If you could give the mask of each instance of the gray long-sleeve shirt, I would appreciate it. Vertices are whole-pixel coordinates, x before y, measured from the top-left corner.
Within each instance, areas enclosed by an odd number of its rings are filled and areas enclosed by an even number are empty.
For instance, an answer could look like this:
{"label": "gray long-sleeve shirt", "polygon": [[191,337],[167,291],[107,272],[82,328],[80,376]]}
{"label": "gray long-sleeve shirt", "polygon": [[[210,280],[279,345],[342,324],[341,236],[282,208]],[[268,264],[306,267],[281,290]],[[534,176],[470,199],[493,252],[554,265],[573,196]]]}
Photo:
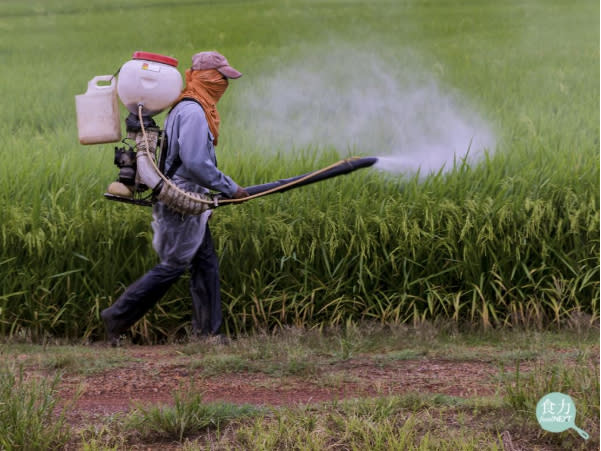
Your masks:
{"label": "gray long-sleeve shirt", "polygon": [[213,138],[209,128],[204,111],[200,105],[193,101],[184,100],[177,104],[169,114],[164,127],[168,137],[168,150],[165,168],[169,168],[178,153],[182,162],[174,178],[180,178],[197,184],[208,189],[221,192],[231,197],[237,191],[238,185],[229,177],[221,172],[217,167]]}
{"label": "gray long-sleeve shirt", "polygon": [[[233,195],[239,186],[217,168],[213,139],[202,107],[194,101],[182,101],[170,112],[165,124],[165,129],[168,139],[168,149],[165,170],[169,168],[178,154],[182,163],[173,176],[172,181],[182,189],[193,192],[205,192],[209,189],[221,192],[229,196]],[[209,210],[199,215],[182,215],[171,210],[160,201],[153,206],[153,246],[163,264],[175,267],[186,268],[191,262],[204,239],[207,221],[213,210]]]}

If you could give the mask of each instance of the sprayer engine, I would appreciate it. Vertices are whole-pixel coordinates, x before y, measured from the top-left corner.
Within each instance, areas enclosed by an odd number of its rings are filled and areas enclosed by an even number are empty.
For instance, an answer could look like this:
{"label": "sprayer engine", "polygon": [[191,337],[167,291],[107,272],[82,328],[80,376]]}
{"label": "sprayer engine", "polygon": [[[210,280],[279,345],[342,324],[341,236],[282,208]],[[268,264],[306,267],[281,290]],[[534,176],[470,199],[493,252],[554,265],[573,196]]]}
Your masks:
{"label": "sprayer engine", "polygon": [[[116,182],[109,185],[108,194],[119,196],[132,197],[137,193],[146,192],[149,188],[137,175],[137,166],[136,161],[137,157],[136,148],[138,142],[145,143],[139,119],[132,113],[126,118],[126,137],[123,141],[124,146],[120,147],[115,147],[114,163],[119,169],[119,174]],[[156,149],[160,148],[160,144],[163,134],[152,118],[148,116],[143,116],[143,121],[145,129],[149,138],[149,150],[156,160]]]}
{"label": "sprayer engine", "polygon": [[184,214],[199,214],[216,205],[216,201],[203,194],[188,192],[176,186],[168,177],[163,174],[163,163],[165,158],[167,138],[151,117],[142,115],[143,108],[141,103],[138,107],[138,115],[131,113],[126,120],[126,129],[127,135],[123,142],[128,146],[115,148],[115,163],[119,169],[119,175],[118,180],[110,184],[105,195],[108,199],[141,205],[151,205],[156,201],[161,201],[177,212]]}
{"label": "sprayer engine", "polygon": [[135,151],[131,148],[119,147],[115,147],[115,152],[114,163],[119,169],[118,181],[127,186],[135,186],[136,164],[135,157]]}

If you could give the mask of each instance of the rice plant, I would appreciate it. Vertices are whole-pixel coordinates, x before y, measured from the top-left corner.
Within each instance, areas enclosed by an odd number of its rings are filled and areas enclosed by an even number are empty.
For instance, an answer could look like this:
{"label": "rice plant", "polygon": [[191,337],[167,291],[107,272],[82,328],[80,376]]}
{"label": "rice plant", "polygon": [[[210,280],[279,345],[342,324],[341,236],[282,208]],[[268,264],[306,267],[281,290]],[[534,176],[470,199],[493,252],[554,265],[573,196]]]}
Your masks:
{"label": "rice plant", "polygon": [[[288,325],[320,327],[364,320],[413,324],[440,318],[484,328],[512,326],[563,327],[575,313],[584,314],[591,324],[599,320],[599,109],[597,4],[581,1],[569,6],[555,0],[542,7],[535,1],[483,5],[477,1],[424,5],[415,2],[369,6],[308,0],[291,6],[268,0],[258,9],[249,4],[199,5],[183,2],[168,8],[134,0],[126,8],[116,2],[69,0],[0,5],[0,52],[4,58],[0,73],[0,94],[8,107],[0,110],[0,210],[0,335],[37,342],[51,336],[96,340],[104,335],[98,313],[157,261],[151,248],[150,211],[139,207],[110,204],[101,195],[116,175],[110,145],[84,149],[77,142],[73,96],[82,92],[92,75],[113,72],[136,50],[145,49],[177,56],[183,62],[201,46],[217,46],[248,73],[220,105],[224,128],[218,156],[222,169],[245,186],[286,177],[327,165],[351,152],[369,156],[380,149],[330,145],[318,133],[307,147],[266,146],[257,140],[237,101],[243,92],[258,88],[261,74],[298,62],[305,47],[319,49],[331,41],[374,51],[394,76],[418,61],[426,73],[478,103],[499,131],[499,144],[476,162],[459,159],[440,172],[392,174],[366,171],[238,206],[219,209],[211,220],[221,262],[226,331],[233,334]],[[185,278],[132,331],[134,337],[149,342],[181,335],[191,314]],[[199,28],[218,40],[210,43],[190,40]],[[372,123],[391,120],[384,111]],[[168,25],[169,33],[146,33]],[[31,61],[38,61],[46,75],[42,77]],[[327,122],[343,112],[331,110]],[[381,96],[393,95],[384,85]],[[292,124],[300,132],[304,124]]]}

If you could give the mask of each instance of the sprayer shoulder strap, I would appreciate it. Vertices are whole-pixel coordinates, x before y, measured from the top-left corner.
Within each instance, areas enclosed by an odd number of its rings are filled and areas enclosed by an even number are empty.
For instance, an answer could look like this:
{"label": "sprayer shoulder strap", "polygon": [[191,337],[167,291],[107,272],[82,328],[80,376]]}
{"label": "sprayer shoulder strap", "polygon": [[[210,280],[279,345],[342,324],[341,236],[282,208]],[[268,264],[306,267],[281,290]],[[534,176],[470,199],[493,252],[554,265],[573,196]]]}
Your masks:
{"label": "sprayer shoulder strap", "polygon": [[190,101],[194,102],[200,106],[204,113],[204,108],[202,104],[196,99],[192,97],[184,97],[177,103],[184,101]]}
{"label": "sprayer shoulder strap", "polygon": [[176,155],[172,163],[167,171],[165,171],[165,168],[169,146],[168,145],[168,137],[166,131],[163,131],[162,134],[161,147],[160,156],[159,169],[167,178],[171,179],[179,167],[181,166],[182,162],[179,154]]}
{"label": "sprayer shoulder strap", "polygon": [[181,166],[182,162],[181,158],[180,158],[179,154],[177,154],[168,170],[165,174],[167,178],[171,179],[179,167]]}
{"label": "sprayer shoulder strap", "polygon": [[164,174],[165,170],[166,157],[167,157],[168,146],[166,130],[161,131],[161,139],[159,163],[159,168],[160,172]]}

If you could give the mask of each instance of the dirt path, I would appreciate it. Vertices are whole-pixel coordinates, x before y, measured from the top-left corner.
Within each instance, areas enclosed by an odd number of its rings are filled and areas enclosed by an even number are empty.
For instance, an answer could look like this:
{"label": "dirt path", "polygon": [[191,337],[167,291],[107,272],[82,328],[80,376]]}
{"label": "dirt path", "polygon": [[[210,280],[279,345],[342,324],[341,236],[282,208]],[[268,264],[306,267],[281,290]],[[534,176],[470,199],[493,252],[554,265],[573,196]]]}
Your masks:
{"label": "dirt path", "polygon": [[102,416],[129,410],[137,404],[173,403],[174,391],[202,393],[205,401],[224,401],[239,404],[289,406],[360,397],[381,396],[411,392],[439,394],[464,397],[493,395],[496,387],[493,376],[498,373],[498,367],[492,363],[473,361],[458,361],[421,357],[413,359],[392,361],[380,364],[368,358],[360,357],[330,364],[318,366],[308,374],[278,376],[255,371],[226,372],[216,375],[205,375],[202,366],[193,365],[195,359],[183,355],[174,356],[167,346],[135,347],[125,350],[128,357],[122,366],[91,375],[65,375],[62,380],[61,395],[64,400],[70,399],[79,387],[81,394],[70,415],[77,416]]}

